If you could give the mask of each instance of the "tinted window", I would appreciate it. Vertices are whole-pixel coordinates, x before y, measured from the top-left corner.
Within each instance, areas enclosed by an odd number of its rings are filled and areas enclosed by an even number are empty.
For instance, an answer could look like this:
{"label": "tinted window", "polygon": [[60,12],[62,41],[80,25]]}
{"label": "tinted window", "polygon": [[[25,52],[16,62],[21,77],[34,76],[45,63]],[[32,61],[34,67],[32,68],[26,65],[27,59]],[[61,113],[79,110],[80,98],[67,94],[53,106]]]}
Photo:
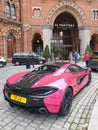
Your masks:
{"label": "tinted window", "polygon": [[94,52],[95,55],[98,55],[98,52]]}
{"label": "tinted window", "polygon": [[29,53],[24,52],[20,54],[22,55],[20,56],[24,57],[28,57],[29,55]]}
{"label": "tinted window", "polygon": [[70,72],[78,72],[77,68],[75,67],[77,66],[70,66],[69,68]]}
{"label": "tinted window", "polygon": [[91,60],[93,58],[98,58],[98,52],[94,52],[91,56]]}
{"label": "tinted window", "polygon": [[31,53],[31,55],[33,55],[35,57],[39,57],[39,55],[35,53]]}
{"label": "tinted window", "polygon": [[45,66],[41,66],[35,70],[40,72],[43,71],[47,71],[54,72],[55,71],[60,67],[48,65],[43,65]]}
{"label": "tinted window", "polygon": [[17,58],[20,57],[20,58],[23,57],[28,57],[29,53],[24,52],[20,53],[21,52],[17,53],[14,53],[13,57]]}
{"label": "tinted window", "polygon": [[72,65],[68,67],[65,72],[79,72],[83,71],[83,68],[80,67],[75,65]]}
{"label": "tinted window", "polygon": [[15,53],[14,52],[13,57],[20,57],[20,53]]}

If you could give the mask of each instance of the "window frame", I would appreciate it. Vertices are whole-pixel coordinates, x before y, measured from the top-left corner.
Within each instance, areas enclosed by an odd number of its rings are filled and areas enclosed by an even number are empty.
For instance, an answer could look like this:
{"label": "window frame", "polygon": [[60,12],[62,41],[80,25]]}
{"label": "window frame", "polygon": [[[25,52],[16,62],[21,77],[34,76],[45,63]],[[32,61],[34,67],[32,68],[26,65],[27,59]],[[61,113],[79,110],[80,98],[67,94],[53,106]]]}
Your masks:
{"label": "window frame", "polygon": [[16,8],[14,4],[12,4],[11,9],[11,18],[15,19],[16,17]]}
{"label": "window frame", "polygon": [[6,2],[6,16],[7,18],[11,18],[11,12],[10,3],[8,2]]}
{"label": "window frame", "polygon": [[39,18],[41,15],[41,7],[32,7],[33,13],[33,17],[35,18]]}

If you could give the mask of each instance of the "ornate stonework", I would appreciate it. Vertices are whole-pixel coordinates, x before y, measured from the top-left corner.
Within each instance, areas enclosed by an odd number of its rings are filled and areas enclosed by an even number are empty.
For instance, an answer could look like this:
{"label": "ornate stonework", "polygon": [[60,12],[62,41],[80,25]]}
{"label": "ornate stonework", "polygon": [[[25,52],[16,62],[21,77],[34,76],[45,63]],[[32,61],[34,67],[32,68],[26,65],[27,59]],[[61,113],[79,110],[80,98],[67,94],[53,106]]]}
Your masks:
{"label": "ornate stonework", "polygon": [[12,29],[14,28],[10,29],[2,28],[4,29],[0,29],[0,36],[3,36],[8,37],[8,36],[11,32],[15,37],[16,39],[20,39],[21,37],[21,32],[17,30],[17,28]]}
{"label": "ornate stonework", "polygon": [[1,2],[6,4],[6,2],[9,2],[11,6],[13,3],[17,8],[19,5],[19,1],[17,0],[1,0],[3,1]]}
{"label": "ornate stonework", "polygon": [[75,17],[78,22],[78,26],[85,26],[86,24],[86,17],[83,11],[80,7],[81,6],[79,6],[75,3],[71,1],[64,1],[57,4],[57,5],[53,7],[49,13],[49,14],[46,21],[46,25],[53,25],[53,23],[57,16],[61,13],[65,11],[70,13]]}

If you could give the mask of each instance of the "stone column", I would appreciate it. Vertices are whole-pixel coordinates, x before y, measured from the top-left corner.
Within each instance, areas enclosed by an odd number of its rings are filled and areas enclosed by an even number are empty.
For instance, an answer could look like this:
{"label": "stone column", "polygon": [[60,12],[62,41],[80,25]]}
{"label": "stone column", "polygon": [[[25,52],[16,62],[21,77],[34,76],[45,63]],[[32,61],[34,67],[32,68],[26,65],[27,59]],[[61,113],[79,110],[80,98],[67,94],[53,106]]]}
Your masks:
{"label": "stone column", "polygon": [[49,46],[49,50],[51,50],[51,42],[52,34],[52,30],[51,26],[44,26],[43,29],[43,47],[44,49],[47,44]]}
{"label": "stone column", "polygon": [[80,45],[80,53],[82,56],[85,52],[86,48],[90,41],[90,30],[87,28],[80,28],[79,31]]}

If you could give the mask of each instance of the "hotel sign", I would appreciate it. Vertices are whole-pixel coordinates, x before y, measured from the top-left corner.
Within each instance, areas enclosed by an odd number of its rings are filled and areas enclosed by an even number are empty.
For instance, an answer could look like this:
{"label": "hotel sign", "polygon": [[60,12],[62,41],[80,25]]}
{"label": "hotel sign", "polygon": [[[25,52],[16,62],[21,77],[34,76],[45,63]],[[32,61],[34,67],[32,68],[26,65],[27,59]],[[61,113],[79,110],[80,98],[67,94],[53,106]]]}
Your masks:
{"label": "hotel sign", "polygon": [[62,27],[69,28],[74,28],[76,26],[74,24],[66,23],[55,23],[54,26],[58,28],[64,28]]}

